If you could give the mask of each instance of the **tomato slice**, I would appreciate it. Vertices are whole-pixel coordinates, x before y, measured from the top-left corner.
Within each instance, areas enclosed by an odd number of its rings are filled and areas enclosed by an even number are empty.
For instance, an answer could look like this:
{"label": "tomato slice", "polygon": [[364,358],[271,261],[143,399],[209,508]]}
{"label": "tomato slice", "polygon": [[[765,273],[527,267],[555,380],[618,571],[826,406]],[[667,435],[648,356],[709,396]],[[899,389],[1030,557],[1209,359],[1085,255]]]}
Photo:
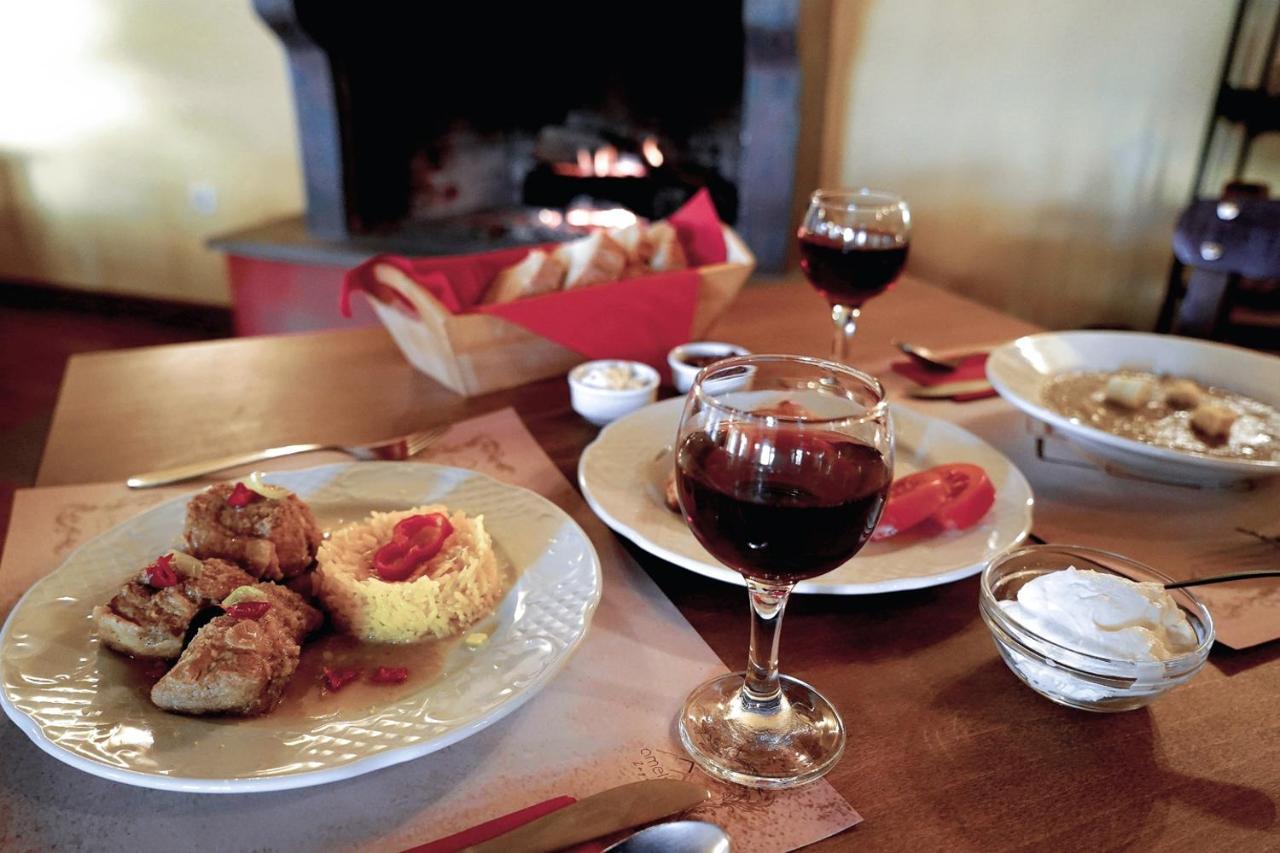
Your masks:
{"label": "tomato slice", "polygon": [[944,476],[935,468],[898,478],[892,483],[884,510],[879,523],[871,538],[874,542],[887,539],[918,525],[943,507],[950,495],[950,488]]}
{"label": "tomato slice", "polygon": [[929,471],[939,473],[948,487],[947,501],[932,516],[944,529],[959,530],[967,529],[977,524],[987,513],[995,501],[995,489],[982,467],[966,463],[955,463],[935,467]]}

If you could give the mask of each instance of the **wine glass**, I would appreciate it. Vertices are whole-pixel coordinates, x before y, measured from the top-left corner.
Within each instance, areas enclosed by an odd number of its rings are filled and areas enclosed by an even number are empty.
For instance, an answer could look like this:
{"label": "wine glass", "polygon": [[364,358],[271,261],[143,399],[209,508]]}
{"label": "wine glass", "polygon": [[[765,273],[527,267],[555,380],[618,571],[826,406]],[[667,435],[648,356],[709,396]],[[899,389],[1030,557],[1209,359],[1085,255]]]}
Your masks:
{"label": "wine glass", "polygon": [[678,719],[681,740],[693,759],[707,772],[735,783],[768,788],[792,787],[821,777],[838,761],[845,744],[844,726],[836,709],[809,684],[778,674],[780,624],[790,592],[798,581],[832,571],[857,553],[877,526],[893,476],[893,434],[882,385],[873,377],[835,361],[790,355],[750,355],[722,360],[700,371],[687,398],[675,446],[677,491],[682,513],[694,535],[716,559],[745,576],[752,616],[747,670],[707,681],[689,696]]}
{"label": "wine glass", "polygon": [[911,228],[909,208],[904,200],[893,194],[864,188],[855,190],[818,190],[814,192],[798,233],[801,268],[811,285],[825,295],[831,306],[835,331],[833,357],[836,361],[846,361],[848,343],[854,333],[863,302],[887,289],[898,277],[907,259]]}

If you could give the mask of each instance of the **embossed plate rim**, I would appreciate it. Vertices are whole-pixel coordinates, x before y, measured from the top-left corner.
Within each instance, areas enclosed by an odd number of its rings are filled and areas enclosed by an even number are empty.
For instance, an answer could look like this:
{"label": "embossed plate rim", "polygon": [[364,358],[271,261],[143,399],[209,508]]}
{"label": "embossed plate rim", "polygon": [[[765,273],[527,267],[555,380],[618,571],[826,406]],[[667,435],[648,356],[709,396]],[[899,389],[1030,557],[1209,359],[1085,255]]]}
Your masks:
{"label": "embossed plate rim", "polygon": [[[389,748],[331,766],[265,776],[239,776],[220,778],[181,776],[113,766],[69,750],[50,738],[40,723],[11,702],[6,679],[0,678],[0,704],[11,720],[45,753],[86,773],[133,786],[191,793],[243,793],[285,790],[340,781],[420,757],[450,746],[503,719],[543,689],[566,665],[586,635],[602,594],[603,580],[599,556],[585,531],[570,515],[540,494],[469,469],[425,463],[354,462],[326,465],[268,475],[267,480],[287,485],[292,481],[326,476],[314,489],[328,488],[353,472],[379,470],[394,478],[409,477],[409,486],[424,494],[455,477],[453,488],[468,480],[488,481],[488,488],[517,494],[519,500],[540,503],[558,523],[575,538],[590,578],[581,570],[568,578],[583,575],[590,585],[581,591],[585,597],[567,635],[561,637],[540,671],[532,679],[477,716],[418,743]],[[119,535],[147,515],[169,511],[190,498],[190,493],[170,499],[137,515],[76,548],[53,572],[33,584],[16,603],[0,631],[0,677],[5,673],[11,630],[17,615],[49,580],[62,572],[75,570],[82,553],[109,534]],[[519,592],[528,575],[524,571],[507,595]],[[517,614],[503,629],[515,633],[520,618]],[[545,584],[546,595],[552,593],[554,584]],[[369,495],[363,500],[376,504],[378,499]]]}

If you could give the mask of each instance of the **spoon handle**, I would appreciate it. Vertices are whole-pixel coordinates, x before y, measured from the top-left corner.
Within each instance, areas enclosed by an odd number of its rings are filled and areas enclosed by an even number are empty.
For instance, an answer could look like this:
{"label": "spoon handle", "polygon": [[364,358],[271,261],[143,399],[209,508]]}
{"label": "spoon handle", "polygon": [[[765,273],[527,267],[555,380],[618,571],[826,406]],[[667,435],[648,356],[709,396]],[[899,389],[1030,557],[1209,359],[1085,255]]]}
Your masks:
{"label": "spoon handle", "polygon": [[1225,574],[1170,583],[1165,585],[1164,589],[1175,589],[1233,581],[1269,577],[1280,577],[1280,570],[1260,570]]}

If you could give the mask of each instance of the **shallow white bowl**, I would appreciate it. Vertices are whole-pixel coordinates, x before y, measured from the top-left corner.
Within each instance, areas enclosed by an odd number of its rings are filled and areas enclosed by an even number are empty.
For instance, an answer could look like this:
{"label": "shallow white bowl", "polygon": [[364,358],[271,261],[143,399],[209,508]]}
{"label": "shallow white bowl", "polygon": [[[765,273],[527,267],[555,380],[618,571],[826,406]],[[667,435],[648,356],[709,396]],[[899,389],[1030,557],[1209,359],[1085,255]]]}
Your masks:
{"label": "shallow white bowl", "polygon": [[1274,406],[1280,406],[1280,358],[1230,346],[1174,336],[1132,332],[1080,331],[1044,333],[1022,337],[997,349],[989,357],[986,368],[988,379],[1005,400],[1058,432],[1087,455],[1134,474],[1156,480],[1211,485],[1218,485],[1280,474],[1280,461],[1226,459],[1154,446],[1079,423],[1044,406],[1041,392],[1046,381],[1059,373],[1076,370],[1110,371],[1127,368],[1175,375],[1231,390]]}
{"label": "shallow white bowl", "polygon": [[686,363],[683,358],[689,356],[714,355],[726,357],[748,355],[750,351],[734,344],[712,341],[698,341],[680,345],[672,349],[667,356],[667,362],[672,374],[673,383],[679,393],[687,393],[692,386],[694,380],[701,368]]}
{"label": "shallow white bowl", "polygon": [[[656,398],[660,375],[652,367],[637,361],[610,359],[586,362],[574,368],[568,375],[572,408],[589,422],[601,426],[653,402]],[[583,377],[595,367],[626,366],[644,381],[639,388],[622,389],[600,388],[583,384]]]}

